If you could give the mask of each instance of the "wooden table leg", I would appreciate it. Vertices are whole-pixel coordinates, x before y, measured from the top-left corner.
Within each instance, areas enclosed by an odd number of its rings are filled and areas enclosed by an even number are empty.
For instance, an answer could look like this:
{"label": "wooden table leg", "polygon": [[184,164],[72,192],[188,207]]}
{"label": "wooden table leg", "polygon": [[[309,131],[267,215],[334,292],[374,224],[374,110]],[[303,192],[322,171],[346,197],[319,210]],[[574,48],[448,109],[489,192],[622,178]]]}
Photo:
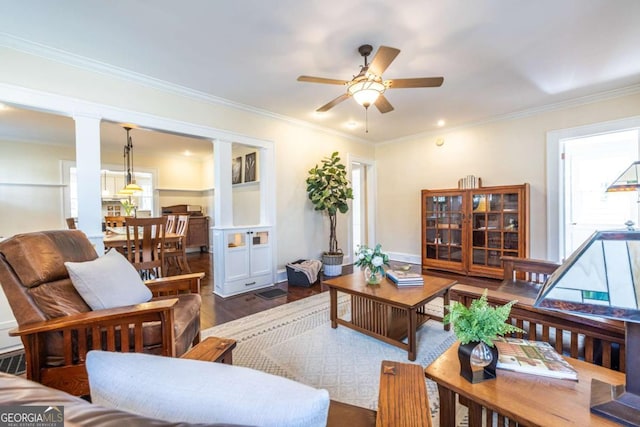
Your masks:
{"label": "wooden table leg", "polygon": [[417,318],[417,308],[408,309],[408,330],[408,354],[409,352],[408,358],[411,362],[416,360],[417,347],[416,342]]}
{"label": "wooden table leg", "polygon": [[469,400],[468,411],[468,415],[469,427],[482,427],[483,423],[482,422],[483,409],[482,405],[476,402]]}
{"label": "wooden table leg", "polygon": [[439,403],[440,407],[439,411],[440,421],[440,426],[456,426],[456,396],[455,392],[444,387],[438,384]]}
{"label": "wooden table leg", "polygon": [[337,329],[337,291],[334,287],[329,289],[330,297],[330,313],[331,327],[335,329],[336,327]]}
{"label": "wooden table leg", "polygon": [[[443,304],[444,306],[448,306],[450,304],[449,289],[447,289],[444,294],[443,297]],[[445,331],[449,331],[450,329],[450,324],[448,323],[449,324],[444,324],[444,329]],[[443,316],[446,315],[446,309],[443,309]]]}

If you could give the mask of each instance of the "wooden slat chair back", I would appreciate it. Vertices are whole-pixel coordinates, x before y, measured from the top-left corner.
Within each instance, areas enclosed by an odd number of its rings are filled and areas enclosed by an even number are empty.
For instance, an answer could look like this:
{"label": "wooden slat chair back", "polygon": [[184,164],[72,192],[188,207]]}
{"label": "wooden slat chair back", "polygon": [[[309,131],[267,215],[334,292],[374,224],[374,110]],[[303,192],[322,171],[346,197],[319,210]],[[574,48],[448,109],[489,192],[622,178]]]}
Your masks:
{"label": "wooden slat chair back", "polygon": [[[623,322],[606,319],[600,319],[535,308],[532,299],[498,291],[488,290],[488,300],[491,305],[503,305],[514,299],[519,300],[512,308],[508,322],[523,329],[525,333],[513,333],[513,337],[549,342],[559,353],[612,369],[624,372],[626,368],[625,353],[625,331]],[[451,299],[456,300],[468,306],[482,294],[483,289],[472,286],[459,284],[451,288]]]}
{"label": "wooden slat chair back", "polygon": [[172,233],[175,231],[176,221],[176,215],[167,215],[166,218],[166,225],[165,229],[166,233]]}
{"label": "wooden slat chair back", "polygon": [[504,256],[502,258],[504,273],[504,280],[510,280],[514,281],[519,280],[537,284],[543,284],[546,280],[560,265],[553,262],[542,260]]}
{"label": "wooden slat chair back", "polygon": [[77,229],[75,221],[75,219],[71,217],[72,218],[66,218],[66,222],[68,229]]}
{"label": "wooden slat chair back", "polygon": [[180,241],[173,244],[168,245],[164,252],[166,265],[165,271],[168,275],[173,260],[179,275],[180,274],[192,272],[191,271],[187,261],[186,252],[188,228],[189,224],[189,215],[179,215],[178,214],[174,232],[180,235],[181,237]]}
{"label": "wooden slat chair back", "polygon": [[166,221],[164,217],[155,217],[151,218],[128,218],[126,227],[127,239],[127,255],[128,259],[140,273],[143,279],[150,279],[163,277],[165,242],[165,231]]}
{"label": "wooden slat chair back", "polygon": [[123,216],[105,216],[105,221],[106,227],[124,227],[126,223],[127,218]]}

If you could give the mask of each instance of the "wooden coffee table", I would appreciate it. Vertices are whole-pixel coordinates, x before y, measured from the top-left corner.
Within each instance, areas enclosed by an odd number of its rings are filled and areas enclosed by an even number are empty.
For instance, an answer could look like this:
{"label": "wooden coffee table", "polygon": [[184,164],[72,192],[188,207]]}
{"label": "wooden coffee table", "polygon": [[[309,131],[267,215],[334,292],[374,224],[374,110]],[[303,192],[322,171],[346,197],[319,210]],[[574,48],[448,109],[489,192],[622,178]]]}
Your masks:
{"label": "wooden coffee table", "polygon": [[[429,319],[442,320],[441,316],[428,315],[423,307],[436,297],[443,296],[445,305],[449,304],[448,289],[455,284],[455,280],[423,275],[424,282],[423,286],[398,287],[386,278],[378,285],[367,285],[361,272],[354,273],[323,281],[323,284],[329,287],[330,297],[330,315],[332,328],[336,328],[340,324],[408,351],[408,359],[412,361],[416,360],[416,329]],[[338,318],[337,311],[337,292],[351,294],[351,321]],[[408,338],[407,343],[402,342],[403,338]],[[448,325],[444,327],[448,331]]]}

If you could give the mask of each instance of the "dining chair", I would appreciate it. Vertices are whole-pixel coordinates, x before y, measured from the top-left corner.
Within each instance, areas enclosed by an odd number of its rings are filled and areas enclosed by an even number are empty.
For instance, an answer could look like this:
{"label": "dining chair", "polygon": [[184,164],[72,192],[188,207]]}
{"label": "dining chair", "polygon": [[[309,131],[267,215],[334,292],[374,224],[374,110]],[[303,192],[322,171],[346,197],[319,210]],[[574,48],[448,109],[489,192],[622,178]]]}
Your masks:
{"label": "dining chair", "polygon": [[165,271],[168,275],[169,265],[173,259],[174,260],[179,274],[190,273],[191,271],[187,261],[186,255],[187,237],[189,222],[189,215],[179,215],[176,220],[174,233],[181,236],[177,242],[171,243],[166,245],[164,253],[166,265]]}
{"label": "dining chair", "polygon": [[127,219],[129,219],[122,216],[105,216],[105,221],[106,227],[124,227]]}
{"label": "dining chair", "polygon": [[78,228],[76,226],[75,219],[72,217],[68,218],[66,218],[66,223],[69,230]]}
{"label": "dining chair", "polygon": [[127,218],[126,228],[127,242],[126,248],[128,259],[139,272],[142,278],[146,280],[163,277],[165,242],[165,235],[166,219],[163,217],[141,218],[133,218]]}
{"label": "dining chair", "polygon": [[176,215],[166,215],[166,223],[165,232],[168,233],[172,233],[175,231],[176,221]]}

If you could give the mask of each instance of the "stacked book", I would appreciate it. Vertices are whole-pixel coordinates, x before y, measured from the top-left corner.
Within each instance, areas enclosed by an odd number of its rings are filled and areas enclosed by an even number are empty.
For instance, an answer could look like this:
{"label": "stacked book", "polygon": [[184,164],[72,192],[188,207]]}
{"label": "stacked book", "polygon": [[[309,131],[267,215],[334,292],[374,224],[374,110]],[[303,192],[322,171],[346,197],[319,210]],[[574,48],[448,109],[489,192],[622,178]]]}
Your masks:
{"label": "stacked book", "polygon": [[389,279],[398,286],[421,286],[425,283],[421,274],[408,271],[392,270],[387,270],[386,274]]}

